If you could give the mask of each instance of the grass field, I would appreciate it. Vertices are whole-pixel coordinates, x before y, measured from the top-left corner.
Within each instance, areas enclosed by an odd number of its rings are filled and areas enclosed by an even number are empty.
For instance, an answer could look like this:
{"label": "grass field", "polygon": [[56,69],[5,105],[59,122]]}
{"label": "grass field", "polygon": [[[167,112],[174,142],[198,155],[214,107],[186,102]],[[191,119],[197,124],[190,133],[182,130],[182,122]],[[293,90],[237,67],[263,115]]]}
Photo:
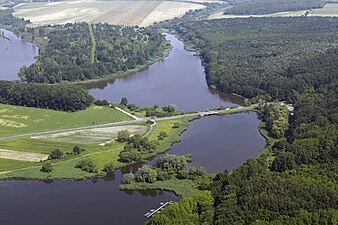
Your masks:
{"label": "grass field", "polygon": [[[308,10],[294,11],[280,12],[271,14],[259,15],[225,15],[223,14],[223,10],[220,10],[215,12],[209,16],[209,19],[233,18],[239,18],[260,17],[293,17],[304,16]],[[306,16],[312,16],[337,17],[338,15],[338,3],[327,3],[323,8],[319,9],[315,9],[308,11],[308,15]]]}
{"label": "grass field", "polygon": [[15,8],[14,15],[20,18],[28,19],[32,22],[31,26],[36,26],[50,24],[60,24],[78,22],[105,23],[125,25],[134,25],[147,26],[153,23],[181,16],[188,11],[203,8],[205,7],[203,5],[190,2],[158,1],[62,1],[64,2],[40,3],[29,3],[20,5]]}
{"label": "grass field", "polygon": [[45,131],[49,131],[68,128],[79,127],[89,125],[93,125],[116,122],[120,121],[131,120],[130,117],[114,109],[107,107],[92,106],[85,110],[76,112],[65,112],[45,109],[41,109],[24,107],[0,104],[0,137],[12,136],[14,135],[38,132]]}
{"label": "grass field", "polygon": [[[0,179],[16,178],[35,179],[43,179],[47,178],[54,179],[83,179],[83,178],[98,175],[95,173],[88,173],[74,167],[79,160],[86,158],[93,160],[96,167],[99,172],[108,163],[113,163],[115,169],[127,165],[118,161],[119,157],[119,153],[123,150],[124,143],[113,142],[105,146],[100,146],[93,144],[89,144],[83,143],[78,145],[86,150],[79,155],[70,154],[75,144],[52,140],[40,139],[26,137],[24,138],[11,139],[4,141],[0,141],[0,149],[14,150],[22,152],[27,152],[48,154],[56,148],[62,150],[65,154],[64,158],[57,160],[52,160],[53,166],[53,172],[47,174],[40,171],[41,163],[37,163],[23,162],[15,160],[0,159],[0,164],[3,163],[0,167]],[[152,140],[157,140],[160,131],[165,131],[168,135],[168,137],[159,141],[160,145],[156,149],[156,151],[148,155],[143,155],[143,159],[162,153],[169,149],[172,145],[180,140],[180,134],[187,128],[189,121],[193,118],[183,118],[179,119],[158,122],[148,137]],[[182,125],[178,128],[172,127],[175,122],[178,122]],[[2,173],[5,171],[9,171],[11,172]]]}

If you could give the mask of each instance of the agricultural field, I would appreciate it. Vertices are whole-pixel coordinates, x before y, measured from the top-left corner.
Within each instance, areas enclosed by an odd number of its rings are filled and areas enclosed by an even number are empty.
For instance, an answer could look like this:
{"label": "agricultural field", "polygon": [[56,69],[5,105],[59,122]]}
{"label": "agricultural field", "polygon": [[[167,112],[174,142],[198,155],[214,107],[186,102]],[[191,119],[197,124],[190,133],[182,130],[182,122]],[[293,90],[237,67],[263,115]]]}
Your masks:
{"label": "agricultural field", "polygon": [[283,12],[261,15],[224,15],[222,10],[217,11],[210,15],[208,19],[212,19],[233,18],[240,18],[259,17],[294,17],[303,16],[307,14],[307,16],[319,16],[328,17],[332,16],[333,17],[337,17],[338,15],[338,3],[327,3],[323,8],[310,10],[293,11]]}
{"label": "agricultural field", "polygon": [[28,19],[32,22],[31,26],[37,26],[49,24],[61,24],[78,22],[101,23],[106,23],[122,25],[134,25],[147,26],[157,22],[181,16],[186,12],[190,10],[194,10],[204,8],[205,6],[201,4],[191,2],[158,1],[64,1],[66,2],[36,3],[29,3],[18,5],[15,9],[14,15],[17,17]]}
{"label": "agricultural field", "polygon": [[122,130],[127,130],[133,134],[144,134],[147,130],[147,126],[139,125],[128,125],[126,126],[117,126],[101,128],[85,129],[81,130],[64,132],[60,133],[52,134],[45,135],[32,137],[34,139],[38,139],[63,142],[69,143],[84,144],[96,144],[104,146],[106,144],[113,142],[117,137],[118,132]]}
{"label": "agricultural field", "polygon": [[324,7],[320,9],[316,9],[312,10],[309,14],[311,16],[338,16],[338,2],[336,3],[327,3]]}
{"label": "agricultural field", "polygon": [[23,134],[46,131],[51,131],[61,129],[71,128],[109,123],[131,120],[131,118],[119,111],[108,107],[92,106],[85,110],[74,112],[67,112],[44,109],[31,108],[25,107],[0,104],[0,138],[3,137]]}

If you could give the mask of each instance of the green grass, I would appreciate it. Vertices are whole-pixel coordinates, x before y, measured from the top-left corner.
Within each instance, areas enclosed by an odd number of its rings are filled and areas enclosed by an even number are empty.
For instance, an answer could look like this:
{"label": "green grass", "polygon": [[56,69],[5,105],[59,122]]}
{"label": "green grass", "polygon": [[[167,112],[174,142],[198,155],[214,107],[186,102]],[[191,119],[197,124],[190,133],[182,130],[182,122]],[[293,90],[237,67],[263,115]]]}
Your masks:
{"label": "green grass", "polygon": [[0,141],[0,149],[12,150],[26,152],[31,152],[35,153],[48,154],[52,151],[56,149],[62,150],[62,151],[66,152],[70,152],[73,148],[76,145],[81,146],[80,147],[88,150],[89,149],[93,149],[98,147],[98,145],[82,144],[67,143],[63,142],[54,141],[38,139],[35,139],[27,137],[25,138],[21,138],[11,139],[3,141]]}
{"label": "green grass", "polygon": [[277,139],[271,136],[271,135],[267,129],[266,128],[266,123],[262,121],[260,121],[259,127],[259,131],[262,136],[266,139],[266,146],[262,149],[260,151],[257,156],[261,156],[265,155],[266,156],[268,161],[271,162],[273,161],[275,157],[272,154],[272,146],[273,146],[275,142],[282,140],[283,139]]}
{"label": "green grass", "polygon": [[91,43],[92,47],[91,45],[91,63],[94,64],[95,60],[96,43],[95,36],[93,32],[93,26],[92,24],[88,24],[89,28],[89,31]]}
{"label": "green grass", "polygon": [[[102,174],[101,170],[107,163],[112,163],[116,169],[128,164],[118,162],[119,154],[123,149],[124,143],[113,142],[107,146],[103,147],[91,144],[83,144],[79,146],[87,150],[77,156],[71,155],[67,155],[61,159],[52,161],[54,170],[50,173],[44,173],[40,171],[41,163],[29,163],[12,160],[9,161],[0,168],[0,172],[3,171],[16,170],[5,174],[0,174],[0,179],[18,178],[31,179],[83,179],[87,177],[97,176],[99,174],[92,173],[88,173],[74,167],[78,161],[87,158],[92,159],[100,174]],[[152,132],[148,136],[150,140],[157,140],[160,131],[164,131],[169,135],[163,140],[159,141],[160,144],[155,151],[146,155],[143,155],[143,159],[163,153],[168,150],[169,150],[172,145],[180,140],[180,135],[187,127],[190,120],[194,119],[194,117],[189,118],[183,118],[165,121],[158,121]],[[0,141],[0,148],[12,150],[42,153],[48,153],[57,148],[65,152],[71,152],[75,144],[52,141],[48,140],[34,139],[28,137],[22,138],[12,139],[4,141]],[[172,127],[175,122],[180,122],[180,127],[175,129]],[[182,190],[177,193],[179,194],[186,194]],[[21,168],[25,166],[29,168]]]}
{"label": "green grass", "polygon": [[[197,117],[188,117],[186,118],[181,118],[172,120],[158,121],[157,121],[155,128],[149,136],[150,141],[151,140],[158,140],[158,136],[161,131],[163,131],[167,133],[168,137],[162,140],[159,140],[160,146],[157,147],[155,152],[154,152],[150,154],[143,155],[144,159],[163,153],[169,150],[173,144],[174,144],[180,141],[181,139],[180,135],[186,130],[190,121],[196,118]],[[172,127],[175,122],[181,123],[179,128],[174,128]]]}
{"label": "green grass", "polygon": [[191,196],[196,192],[198,191],[195,184],[190,180],[186,179],[182,180],[180,180],[176,178],[172,178],[172,179],[164,181],[157,181],[154,183],[139,183],[123,184],[119,185],[119,189],[122,190],[156,190],[171,191],[175,193],[177,195],[181,197],[187,197]]}
{"label": "green grass", "polygon": [[44,109],[16,106],[0,104],[0,137],[12,136],[15,135],[47,131],[85,126],[116,122],[120,121],[131,120],[131,118],[115,109],[107,107],[91,106],[85,110],[74,112],[67,112]]}
{"label": "green grass", "polygon": [[[11,160],[8,162],[7,166],[2,166],[0,172],[5,171],[16,170],[5,174],[0,174],[0,179],[18,178],[31,179],[83,179],[89,177],[95,176],[98,174],[85,172],[75,167],[76,163],[81,160],[86,159],[92,159],[98,170],[100,172],[103,167],[108,163],[114,163],[117,168],[122,166],[126,164],[118,162],[119,154],[122,149],[123,143],[115,143],[110,146],[106,147],[99,147],[91,149],[86,149],[86,151],[77,156],[71,155],[65,156],[64,158],[57,160],[52,160],[53,168],[53,172],[49,173],[44,173],[40,171],[41,163],[19,164],[19,161]],[[26,167],[28,168],[21,168]]]}
{"label": "green grass", "polygon": [[0,157],[0,172],[2,171],[6,171],[15,169],[22,168],[34,165],[36,163],[21,161],[6,159],[1,159]]}

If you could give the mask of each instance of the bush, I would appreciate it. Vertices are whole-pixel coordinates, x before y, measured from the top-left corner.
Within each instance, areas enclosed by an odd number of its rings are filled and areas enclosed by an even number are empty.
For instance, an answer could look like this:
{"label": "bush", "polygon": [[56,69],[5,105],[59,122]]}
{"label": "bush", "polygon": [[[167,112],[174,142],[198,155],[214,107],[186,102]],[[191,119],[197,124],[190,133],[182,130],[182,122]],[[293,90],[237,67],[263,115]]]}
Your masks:
{"label": "bush", "polygon": [[47,162],[43,163],[41,168],[40,171],[43,172],[48,173],[52,172],[53,169],[52,166],[51,162]]}
{"label": "bush", "polygon": [[138,170],[135,175],[135,181],[140,182],[154,183],[155,182],[157,178],[157,174],[156,170],[155,170],[150,167],[151,166],[145,165],[138,169]]}
{"label": "bush", "polygon": [[82,150],[79,146],[75,146],[73,149],[73,153],[74,155],[78,155],[83,151],[85,150],[83,148]]}
{"label": "bush", "polygon": [[122,162],[129,163],[135,161],[139,161],[141,157],[140,151],[139,153],[137,150],[130,150],[128,151],[122,151],[119,155],[119,161]]}
{"label": "bush", "polygon": [[206,175],[205,169],[203,167],[199,166],[200,167],[194,167],[190,168],[188,175],[189,179],[194,180],[199,178],[200,177],[205,177]]}
{"label": "bush", "polygon": [[162,140],[166,138],[168,136],[166,132],[162,131],[161,131],[158,136],[158,140]]}
{"label": "bush", "polygon": [[82,170],[83,171],[90,172],[88,173],[93,173],[97,172],[97,171],[96,167],[91,159],[84,159],[80,161],[75,165],[75,168],[78,168]]}
{"label": "bush", "polygon": [[179,179],[187,179],[188,177],[188,172],[185,170],[180,170],[179,172],[178,170],[176,177]]}
{"label": "bush", "polygon": [[64,154],[61,150],[57,149],[56,149],[52,151],[49,156],[50,159],[58,159],[62,158]]}
{"label": "bush", "polygon": [[108,174],[110,174],[114,173],[115,169],[114,164],[113,163],[109,163],[107,164],[106,164],[102,170],[103,171],[107,173]]}
{"label": "bush", "polygon": [[173,126],[174,129],[175,127],[175,129],[180,127],[180,123],[179,122],[175,122]]}
{"label": "bush", "polygon": [[122,130],[118,132],[117,139],[115,139],[119,142],[125,142],[130,140],[131,134],[128,130]]}
{"label": "bush", "polygon": [[171,175],[166,171],[163,171],[161,170],[157,172],[157,180],[163,181],[171,179]]}
{"label": "bush", "polygon": [[134,182],[135,181],[135,177],[134,174],[130,173],[128,173],[124,175],[123,181],[125,184],[129,184]]}
{"label": "bush", "polygon": [[110,103],[106,100],[96,100],[94,103],[95,105],[100,106],[108,106],[109,104]]}

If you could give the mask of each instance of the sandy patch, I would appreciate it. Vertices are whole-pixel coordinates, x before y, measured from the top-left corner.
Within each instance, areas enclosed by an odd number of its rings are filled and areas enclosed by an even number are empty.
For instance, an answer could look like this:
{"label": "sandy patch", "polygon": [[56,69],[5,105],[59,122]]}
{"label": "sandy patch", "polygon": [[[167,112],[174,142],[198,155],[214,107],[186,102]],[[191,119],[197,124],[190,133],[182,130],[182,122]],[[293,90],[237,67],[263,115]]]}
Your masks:
{"label": "sandy patch", "polygon": [[101,128],[87,129],[72,131],[65,132],[53,134],[37,136],[30,138],[37,139],[41,139],[55,141],[65,142],[69,143],[86,144],[96,144],[101,145],[107,143],[113,142],[116,138],[119,131],[123,130],[127,130],[134,134],[144,134],[147,130],[147,126],[137,125],[129,125],[125,126],[118,126]]}
{"label": "sandy patch", "polygon": [[37,162],[43,161],[48,159],[48,155],[44,154],[35,153],[23,152],[16,151],[10,150],[6,150],[0,149],[0,158],[16,160],[22,161]]}
{"label": "sandy patch", "polygon": [[26,120],[30,117],[28,116],[13,115],[2,115],[0,116],[4,118],[17,119],[22,119]]}
{"label": "sandy patch", "polygon": [[194,10],[198,9],[205,8],[205,6],[198,4],[182,2],[172,2],[164,1],[154,10],[144,19],[140,25],[143,26],[147,26],[153,24],[154,22],[158,22],[163,21],[169,19],[174,19],[172,18],[183,16],[186,12],[190,10]]}
{"label": "sandy patch", "polygon": [[26,127],[26,125],[22,123],[20,123],[13,121],[4,119],[0,119],[0,126],[9,127],[15,128],[19,128]]}

